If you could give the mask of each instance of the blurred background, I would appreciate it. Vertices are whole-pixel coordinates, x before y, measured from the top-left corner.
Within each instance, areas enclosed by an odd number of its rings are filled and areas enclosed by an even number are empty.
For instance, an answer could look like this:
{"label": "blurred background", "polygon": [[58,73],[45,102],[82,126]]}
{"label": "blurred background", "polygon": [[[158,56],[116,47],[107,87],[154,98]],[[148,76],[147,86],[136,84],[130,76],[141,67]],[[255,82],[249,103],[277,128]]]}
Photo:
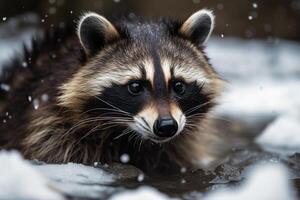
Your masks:
{"label": "blurred background", "polygon": [[39,15],[43,23],[50,25],[57,25],[62,21],[69,19],[78,19],[78,15],[85,11],[90,10],[98,12],[105,15],[109,15],[122,12],[127,13],[132,13],[149,17],[154,16],[174,16],[181,19],[185,19],[193,12],[201,8],[205,8],[212,9],[218,17],[214,34],[225,36],[233,36],[245,38],[267,38],[271,40],[275,38],[281,38],[300,41],[300,0],[229,0],[225,1],[219,0],[150,0],[143,1],[139,0],[42,0],[13,0],[9,1],[5,0],[0,0],[0,18],[7,19],[25,12],[33,12]]}

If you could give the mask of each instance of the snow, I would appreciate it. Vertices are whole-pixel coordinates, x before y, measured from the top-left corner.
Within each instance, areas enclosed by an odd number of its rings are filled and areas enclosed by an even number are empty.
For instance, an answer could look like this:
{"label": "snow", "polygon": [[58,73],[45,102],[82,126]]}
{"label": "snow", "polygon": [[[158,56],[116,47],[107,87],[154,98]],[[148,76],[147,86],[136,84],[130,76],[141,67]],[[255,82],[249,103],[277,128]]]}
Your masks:
{"label": "snow", "polygon": [[246,41],[232,38],[220,39],[213,38],[208,45],[207,52],[212,59],[212,64],[221,75],[228,83],[226,90],[220,100],[220,105],[215,111],[217,115],[227,116],[231,119],[237,120],[245,123],[253,127],[267,119],[271,121],[275,119],[271,124],[269,124],[257,141],[262,147],[270,149],[270,147],[277,152],[289,149],[297,150],[296,152],[300,152],[300,136],[299,132],[300,100],[299,86],[300,84],[300,59],[299,55],[300,51],[300,44],[287,41],[275,40],[270,42],[255,40],[250,40]]}
{"label": "snow", "polygon": [[140,187],[139,189],[132,191],[128,191],[122,192],[113,196],[108,200],[169,200],[168,196],[157,191],[156,189],[149,187],[143,186],[145,187]]}
{"label": "snow", "polygon": [[118,177],[103,170],[102,169],[89,166],[82,165],[82,164],[69,163],[67,164],[46,164],[38,165],[34,166],[35,169],[46,177],[54,183],[57,188],[64,194],[72,196],[80,197],[85,198],[99,198],[113,191],[112,187],[104,186],[114,182]]}
{"label": "snow", "polygon": [[113,188],[106,186],[114,182],[118,177],[105,171],[102,169],[84,165],[71,163],[65,164],[47,164],[41,163],[35,164],[35,162],[31,163],[23,159],[19,153],[15,151],[0,151],[0,189],[0,199],[40,199],[59,200],[64,199],[64,195],[69,195],[74,197],[91,198],[99,198],[112,192]]}
{"label": "snow", "polygon": [[248,116],[256,116],[258,117],[268,115],[278,116],[279,115],[300,106],[300,93],[298,92],[300,83],[300,59],[299,55],[300,51],[300,45],[286,41],[281,41],[277,44],[269,43],[265,41],[253,40],[246,41],[232,38],[221,39],[213,38],[209,43],[206,51],[211,59],[212,64],[225,80],[228,81],[227,90],[220,101],[221,105],[218,112],[229,116],[242,116],[246,121]]}
{"label": "snow", "polygon": [[65,199],[56,189],[53,183],[47,179],[41,174],[32,167],[28,161],[23,160],[22,156],[19,153],[15,152],[0,151],[0,199],[41,199],[56,200],[60,200]]}
{"label": "snow", "polygon": [[266,149],[267,150],[272,152],[283,153],[287,153],[291,155],[297,152],[300,152],[300,116],[298,115],[286,114],[279,117],[272,123],[266,127],[266,128],[260,136],[256,138],[256,142]]}
{"label": "snow", "polygon": [[35,166],[36,169],[44,175],[50,179],[57,182],[71,183],[88,184],[105,184],[112,183],[116,178],[116,177],[98,168],[83,165],[81,164],[69,163],[67,164],[55,164],[39,165]]}
{"label": "snow", "polygon": [[249,173],[249,179],[241,186],[234,188],[222,188],[207,194],[203,199],[204,200],[255,200],[295,200],[297,199],[295,194],[291,183],[288,178],[288,170],[283,165],[277,164],[272,164],[260,164],[254,167]]}

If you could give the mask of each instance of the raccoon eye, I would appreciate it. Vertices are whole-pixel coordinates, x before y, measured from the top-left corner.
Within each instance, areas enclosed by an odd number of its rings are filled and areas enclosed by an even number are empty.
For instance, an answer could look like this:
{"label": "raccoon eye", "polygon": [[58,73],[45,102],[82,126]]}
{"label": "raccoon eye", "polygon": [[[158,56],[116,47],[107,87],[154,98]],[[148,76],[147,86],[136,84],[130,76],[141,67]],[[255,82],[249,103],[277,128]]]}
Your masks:
{"label": "raccoon eye", "polygon": [[180,95],[184,94],[186,87],[184,82],[180,81],[175,81],[173,84],[173,89],[176,93]]}
{"label": "raccoon eye", "polygon": [[140,95],[143,91],[144,89],[141,83],[137,81],[136,81],[129,83],[128,88],[129,93],[133,95]]}

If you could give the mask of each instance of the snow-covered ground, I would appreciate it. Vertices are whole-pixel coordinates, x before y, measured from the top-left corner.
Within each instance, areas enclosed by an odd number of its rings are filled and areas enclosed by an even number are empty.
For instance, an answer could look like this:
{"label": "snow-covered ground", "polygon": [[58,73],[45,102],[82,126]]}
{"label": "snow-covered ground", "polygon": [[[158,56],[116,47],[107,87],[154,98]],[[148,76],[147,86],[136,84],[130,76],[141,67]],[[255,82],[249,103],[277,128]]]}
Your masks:
{"label": "snow-covered ground", "polygon": [[[281,165],[269,164],[259,164],[255,166],[250,170],[247,171],[249,179],[242,185],[238,187],[232,188],[220,188],[210,192],[204,195],[200,193],[198,194],[194,194],[194,197],[199,200],[297,200],[295,192],[291,183],[288,179],[288,172],[287,168]],[[167,196],[152,188],[146,187],[142,187],[134,191],[128,191],[122,192],[111,197],[109,200],[129,200],[127,199],[136,200],[176,200],[176,198],[171,198]]]}
{"label": "snow-covered ground", "polygon": [[[216,69],[228,83],[227,89],[220,101],[221,104],[216,111],[216,115],[222,115],[231,119],[241,121],[252,127],[264,121],[270,121],[256,139],[256,143],[270,153],[257,153],[247,149],[241,152],[238,164],[235,160],[222,166],[224,177],[216,172],[215,177],[210,183],[226,183],[232,180],[248,179],[240,186],[233,186],[229,190],[225,184],[226,189],[217,187],[211,187],[212,192],[204,193],[196,191],[196,195],[187,192],[184,199],[202,199],[206,200],[219,199],[284,199],[291,200],[295,199],[290,181],[292,177],[300,179],[299,174],[287,173],[288,169],[279,163],[283,160],[292,164],[294,170],[300,169],[299,155],[294,153],[300,152],[300,44],[287,41],[276,40],[272,42],[259,40],[244,40],[232,38],[212,38],[208,43],[207,53]],[[91,167],[78,164],[54,165],[49,165],[42,163],[25,161],[17,152],[0,152],[0,199],[62,199],[66,196],[105,199],[112,194],[120,191],[121,192],[111,197],[111,200],[134,199],[171,199],[169,195],[162,194],[156,189],[149,187],[142,187],[137,190],[127,190],[123,187],[117,187],[111,186],[123,180],[135,180],[140,183],[145,178],[141,171],[133,167],[116,165],[113,170],[105,170],[105,167]],[[13,54],[21,49],[23,41],[28,42],[32,34],[40,32],[36,25],[39,20],[32,15],[27,15],[16,19],[8,19],[5,24],[0,24],[0,74],[1,67]],[[265,160],[274,164],[256,166],[248,176],[239,168],[248,169],[253,163]],[[247,162],[249,158],[254,158],[251,162]],[[226,175],[238,176],[233,178]],[[278,155],[285,155],[284,159]],[[293,159],[288,155],[294,155]],[[20,27],[19,23],[24,23]]]}
{"label": "snow-covered ground", "polygon": [[245,122],[251,126],[254,126],[267,119],[274,120],[266,128],[258,139],[258,143],[265,147],[274,147],[267,150],[274,150],[278,152],[276,147],[287,150],[291,147],[295,152],[300,151],[300,92],[300,44],[294,42],[277,40],[273,41],[251,40],[246,41],[237,39],[230,38],[228,39],[214,39],[210,40],[207,50],[208,55],[212,58],[212,63],[224,79],[228,81],[227,90],[220,101],[220,105],[216,112],[234,119]]}
{"label": "snow-covered ground", "polygon": [[[107,194],[113,194],[109,200],[179,200],[179,198],[172,198],[165,194],[161,193],[156,189],[147,186],[143,186],[134,190],[125,190],[113,195],[114,189],[108,186],[103,186],[103,184],[113,183],[117,179],[115,175],[106,172],[101,169],[79,164],[53,165],[34,165],[23,159],[19,153],[15,152],[0,151],[0,172],[1,176],[0,181],[0,199],[36,199],[61,200],[66,199],[64,195],[68,195],[79,198],[81,197],[94,199],[105,198]],[[193,195],[199,200],[233,200],[237,199],[252,200],[296,200],[295,192],[289,178],[289,173],[286,167],[280,164],[269,163],[265,164],[259,164],[246,172],[248,178],[245,183],[240,186],[231,188],[221,187],[205,194],[199,193]]]}

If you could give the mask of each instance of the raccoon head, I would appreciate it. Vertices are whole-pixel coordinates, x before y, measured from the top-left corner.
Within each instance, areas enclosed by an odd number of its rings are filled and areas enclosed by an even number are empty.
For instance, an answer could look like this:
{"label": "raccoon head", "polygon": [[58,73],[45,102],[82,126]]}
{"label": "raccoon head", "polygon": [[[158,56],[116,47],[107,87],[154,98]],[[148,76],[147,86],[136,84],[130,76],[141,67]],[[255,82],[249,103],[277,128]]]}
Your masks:
{"label": "raccoon head", "polygon": [[201,122],[214,104],[215,97],[219,94],[222,82],[210,65],[203,51],[203,45],[211,34],[214,24],[214,17],[211,11],[201,10],[192,15],[184,22],[173,21],[168,19],[163,19],[156,21],[145,21],[138,19],[132,19],[111,21],[95,13],[88,13],[81,18],[78,25],[78,37],[88,59],[85,65],[66,83],[61,88],[61,94],[59,101],[61,105],[88,115],[96,123],[95,130],[114,129],[120,128],[126,131],[121,135],[131,132],[146,140],[150,140],[158,143],[167,141],[191,129],[201,126]]}

